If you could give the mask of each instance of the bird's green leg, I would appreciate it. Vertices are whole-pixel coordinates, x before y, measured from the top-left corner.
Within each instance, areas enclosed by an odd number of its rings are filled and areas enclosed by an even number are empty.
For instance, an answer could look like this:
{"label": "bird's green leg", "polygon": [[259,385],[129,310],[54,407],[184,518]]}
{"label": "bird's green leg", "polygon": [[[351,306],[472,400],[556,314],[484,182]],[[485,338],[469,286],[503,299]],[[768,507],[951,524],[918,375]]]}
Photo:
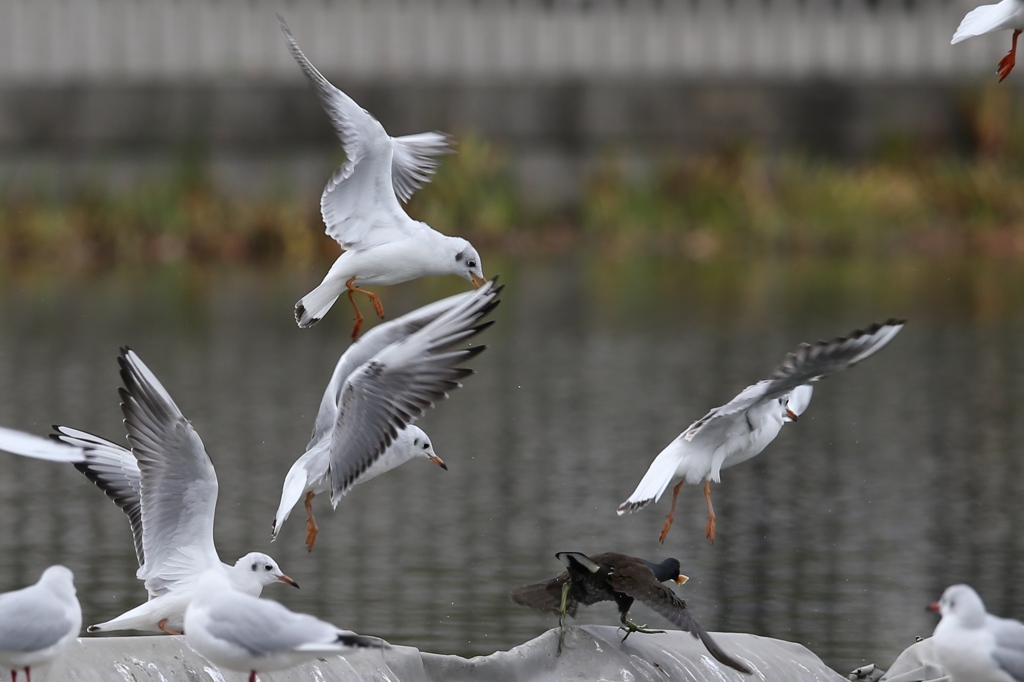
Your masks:
{"label": "bird's green leg", "polygon": [[627,613],[623,611],[620,615],[620,619],[623,624],[622,630],[626,630],[626,633],[621,641],[624,642],[632,632],[638,632],[646,634],[664,634],[666,631],[647,629],[645,625],[637,625],[627,618]]}
{"label": "bird's green leg", "polygon": [[562,587],[561,600],[559,610],[559,626],[560,630],[558,648],[556,654],[556,656],[560,655],[563,647],[565,633],[564,620],[567,610],[567,598],[570,587],[571,581],[567,581]]}

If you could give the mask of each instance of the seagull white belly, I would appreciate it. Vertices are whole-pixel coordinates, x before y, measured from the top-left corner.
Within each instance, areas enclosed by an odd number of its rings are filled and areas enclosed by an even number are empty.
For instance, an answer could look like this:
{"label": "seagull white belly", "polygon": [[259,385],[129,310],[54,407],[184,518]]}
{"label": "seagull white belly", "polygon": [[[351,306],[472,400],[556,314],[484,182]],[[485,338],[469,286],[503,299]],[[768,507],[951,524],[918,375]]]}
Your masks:
{"label": "seagull white belly", "polygon": [[448,274],[450,269],[442,269],[427,245],[413,239],[383,244],[369,249],[344,252],[334,264],[329,275],[334,275],[336,268],[346,279],[354,274],[356,286],[371,285],[392,285],[426,276]]}
{"label": "seagull white belly", "polygon": [[934,634],[934,647],[939,661],[952,675],[956,682],[1016,682],[1013,677],[999,669],[991,655],[995,645],[994,638],[991,633],[980,629],[962,629],[957,632],[948,632],[943,626],[943,621],[938,625]]}

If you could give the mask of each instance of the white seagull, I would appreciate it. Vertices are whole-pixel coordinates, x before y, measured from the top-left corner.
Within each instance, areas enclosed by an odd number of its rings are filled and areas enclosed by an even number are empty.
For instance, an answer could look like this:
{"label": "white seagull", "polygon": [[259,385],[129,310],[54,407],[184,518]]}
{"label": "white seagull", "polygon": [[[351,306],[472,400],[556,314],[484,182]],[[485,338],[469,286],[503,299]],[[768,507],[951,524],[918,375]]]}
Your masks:
{"label": "white seagull", "polygon": [[952,37],[951,44],[956,44],[970,38],[1007,29],[1013,29],[1011,50],[998,63],[997,72],[1000,83],[1007,77],[1014,67],[1018,38],[1024,28],[1024,0],[1002,0],[995,4],[979,6],[966,15]]}
{"label": "white seagull", "polygon": [[50,461],[69,463],[83,462],[86,454],[82,448],[54,441],[50,439],[9,428],[0,427],[0,451],[4,451],[12,454]]}
{"label": "white seagull", "polygon": [[848,337],[802,345],[784,359],[769,378],[747,387],[727,404],[713,409],[706,415],[692,424],[658,455],[630,497],[618,507],[617,514],[636,511],[659,499],[673,481],[679,481],[673,489],[672,504],[658,540],[663,543],[673,522],[676,501],[683,483],[696,484],[703,480],[709,515],[705,533],[712,543],[715,538],[715,516],[711,500],[710,482],[720,482],[720,471],[756,456],[778,435],[784,423],[797,420],[810,402],[813,389],[809,384],[854,365],[880,350],[903,328],[905,321],[892,319],[882,324],[875,324],[865,330],[856,330]]}
{"label": "white seagull", "polygon": [[357,338],[363,319],[353,297],[356,292],[369,296],[379,317],[383,317],[383,307],[377,295],[360,287],[366,285],[392,285],[430,275],[456,274],[478,285],[485,281],[479,254],[467,240],[443,235],[424,223],[410,219],[398,200],[407,201],[414,191],[430,180],[438,164],[435,157],[448,151],[447,136],[434,132],[391,138],[380,123],[344,93],[327,81],[304,55],[281,16],[277,16],[292,53],[314,87],[344,147],[346,160],[333,174],[321,196],[321,211],[327,234],[345,248],[320,285],[297,302],[294,316],[299,327],[309,327],[320,320],[345,290],[356,315],[352,338]]}
{"label": "white seagull", "polygon": [[273,528],[274,539],[296,503],[303,498],[307,514],[307,548],[311,552],[318,531],[311,505],[314,495],[330,491],[333,508],[352,487],[417,457],[424,457],[447,469],[435,453],[425,432],[410,424],[450,391],[461,386],[459,380],[473,372],[457,365],[483,351],[485,347],[455,348],[493,323],[479,321],[498,304],[501,288],[494,279],[477,290],[452,296],[422,307],[391,322],[380,324],[348,348],[339,360],[321,402],[311,438],[303,455],[293,464],[286,476]]}
{"label": "white seagull", "polygon": [[257,673],[283,670],[316,658],[347,653],[360,648],[386,648],[388,644],[379,638],[363,636],[343,630],[312,616],[293,612],[277,602],[258,598],[235,590],[222,572],[213,571],[202,574],[194,598],[185,615],[185,639],[193,649],[218,666],[241,672],[249,672],[249,682],[256,682]]}
{"label": "white seagull", "polygon": [[31,682],[31,667],[52,662],[72,642],[78,637],[82,622],[82,616],[73,581],[73,572],[61,565],[53,565],[46,569],[35,584],[18,590],[0,594],[0,666],[11,671],[11,682],[17,682],[17,670],[24,670],[27,681]]}
{"label": "white seagull", "polygon": [[132,528],[139,567],[136,576],[145,583],[150,600],[111,620],[88,627],[88,632],[126,630],[161,631],[180,635],[185,612],[200,574],[213,567],[224,573],[236,590],[258,596],[264,586],[280,581],[298,587],[267,554],[255,552],[245,555],[233,565],[222,564],[213,541],[213,527],[218,488],[216,473],[200,438],[161,383],[132,350],[123,347],[119,360],[124,387],[119,390],[131,451],[89,433],[57,425],[55,439],[84,450],[87,459],[77,467],[128,515]]}
{"label": "white seagull", "polygon": [[1017,620],[1001,618],[988,614],[981,599],[974,589],[964,583],[947,587],[938,603],[931,604],[928,608],[941,613],[942,617],[933,634],[933,645],[939,661],[955,682],[1024,682],[1024,624]]}

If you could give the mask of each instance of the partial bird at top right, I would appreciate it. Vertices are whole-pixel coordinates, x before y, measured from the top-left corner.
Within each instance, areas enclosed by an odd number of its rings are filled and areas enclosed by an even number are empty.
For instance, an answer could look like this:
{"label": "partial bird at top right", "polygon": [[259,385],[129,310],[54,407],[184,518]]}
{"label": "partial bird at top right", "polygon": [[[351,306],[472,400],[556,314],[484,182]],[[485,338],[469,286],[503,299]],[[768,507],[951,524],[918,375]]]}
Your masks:
{"label": "partial bird at top right", "polygon": [[775,439],[786,422],[795,422],[809,404],[813,389],[810,384],[854,365],[872,355],[892,340],[903,328],[905,320],[890,320],[833,340],[801,345],[787,356],[769,378],[747,387],[728,403],[714,409],[691,425],[665,448],[655,459],[633,493],[618,508],[618,514],[636,511],[659,499],[673,481],[679,480],[673,490],[672,503],[658,540],[663,543],[673,522],[675,505],[683,483],[696,484],[703,480],[708,512],[706,536],[713,544],[716,534],[716,519],[711,500],[710,482],[719,482],[721,469],[736,465],[757,455]]}
{"label": "partial bird at top right", "polygon": [[966,15],[952,37],[951,44],[956,44],[970,38],[1007,29],[1013,29],[1011,50],[999,61],[997,68],[998,79],[1001,83],[1014,68],[1018,37],[1024,28],[1024,0],[1002,0],[995,4],[979,6]]}

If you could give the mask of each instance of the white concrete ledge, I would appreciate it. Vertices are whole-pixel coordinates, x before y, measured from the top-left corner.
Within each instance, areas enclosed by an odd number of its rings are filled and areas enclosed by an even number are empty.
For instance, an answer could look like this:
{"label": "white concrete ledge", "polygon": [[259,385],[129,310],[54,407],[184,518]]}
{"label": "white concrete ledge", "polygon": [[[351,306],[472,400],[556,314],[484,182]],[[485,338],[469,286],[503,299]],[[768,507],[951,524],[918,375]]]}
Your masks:
{"label": "white concrete ledge", "polygon": [[[562,656],[555,656],[558,633],[554,629],[509,651],[468,659],[456,656],[423,653],[412,647],[395,646],[385,651],[360,651],[349,656],[319,660],[287,671],[259,675],[261,682],[329,681],[452,682],[494,680],[509,682],[536,682],[586,680],[645,682],[738,682],[743,679],[764,682],[838,682],[847,679],[827,668],[819,658],[799,644],[746,634],[714,633],[714,637],[728,653],[748,663],[756,672],[749,677],[715,662],[699,641],[678,630],[656,635],[635,634],[621,644],[621,632],[610,626],[570,627]],[[248,678],[245,674],[219,670],[189,647],[183,637],[148,636],[139,637],[79,639],[60,660],[32,677],[38,682],[74,679],[78,682],[165,682],[169,680],[240,682]]]}

